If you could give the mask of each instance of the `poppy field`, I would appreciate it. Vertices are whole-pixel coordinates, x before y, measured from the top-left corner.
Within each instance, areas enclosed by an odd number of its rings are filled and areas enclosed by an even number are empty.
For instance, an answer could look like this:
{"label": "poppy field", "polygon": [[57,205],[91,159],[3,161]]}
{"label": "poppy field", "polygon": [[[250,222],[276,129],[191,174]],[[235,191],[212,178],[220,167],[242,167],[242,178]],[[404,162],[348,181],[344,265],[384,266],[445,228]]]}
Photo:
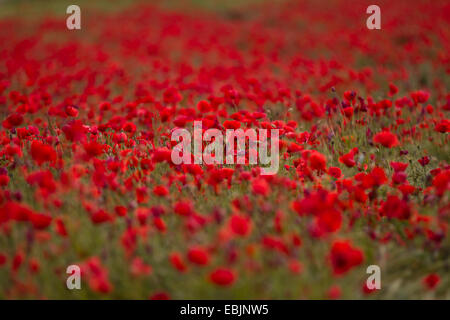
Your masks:
{"label": "poppy field", "polygon": [[[0,299],[450,299],[450,3],[444,0],[376,1],[381,10],[381,30],[369,30],[366,25],[368,1],[263,0],[227,1],[77,1],[81,9],[81,30],[67,30],[66,23],[68,1],[6,1],[0,2]],[[274,175],[262,175],[259,165],[174,163],[172,131],[180,127],[192,132],[195,120],[205,129],[279,129],[279,168]],[[81,289],[69,290],[67,267],[78,266],[81,271]],[[381,288],[368,288],[369,265],[380,269]]]}

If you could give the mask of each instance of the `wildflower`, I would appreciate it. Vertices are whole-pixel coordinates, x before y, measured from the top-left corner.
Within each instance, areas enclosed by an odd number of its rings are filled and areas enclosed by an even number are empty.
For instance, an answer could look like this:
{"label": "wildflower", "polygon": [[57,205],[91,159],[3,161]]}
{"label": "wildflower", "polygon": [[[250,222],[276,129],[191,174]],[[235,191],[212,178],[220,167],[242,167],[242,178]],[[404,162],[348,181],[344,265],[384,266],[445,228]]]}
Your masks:
{"label": "wildflower", "polygon": [[102,154],[104,150],[104,145],[101,144],[95,141],[91,141],[82,145],[86,153],[87,160],[88,159],[92,159],[90,158],[96,157]]}
{"label": "wildflower", "polygon": [[220,286],[228,286],[232,284],[235,280],[235,276],[234,272],[226,268],[218,268],[211,272],[210,274],[210,278],[211,282]]}
{"label": "wildflower", "polygon": [[182,257],[178,252],[171,253],[169,259],[173,267],[179,271],[180,272],[185,272],[187,271],[187,267]]}
{"label": "wildflower", "polygon": [[339,286],[335,285],[334,285],[328,289],[327,295],[329,299],[334,299],[332,300],[339,299],[341,297],[342,293],[342,291]]}
{"label": "wildflower", "polygon": [[421,158],[417,161],[422,165],[420,166],[425,167],[428,163],[429,165],[430,160],[431,159],[427,156],[425,156]]}
{"label": "wildflower", "polygon": [[13,272],[17,272],[21,266],[25,259],[23,252],[19,251],[14,256],[12,261],[12,265],[11,268]]}
{"label": "wildflower", "polygon": [[309,159],[309,162],[311,169],[321,172],[326,171],[326,159],[324,155],[316,151],[313,151],[310,155],[308,161]]}
{"label": "wildflower", "polygon": [[132,275],[137,276],[144,276],[148,275],[152,273],[152,267],[144,262],[143,259],[139,257],[135,257],[132,261],[130,270]]}
{"label": "wildflower", "polygon": [[8,185],[10,180],[11,179],[7,176],[9,175],[4,174],[0,174],[0,186],[4,186],[3,187]]}
{"label": "wildflower", "polygon": [[269,184],[268,184],[266,180],[262,178],[257,178],[259,179],[255,179],[252,183],[252,192],[257,195],[261,195],[266,196],[269,194],[270,190]]}
{"label": "wildflower", "polygon": [[446,170],[442,172],[441,172],[434,177],[432,181],[432,184],[436,190],[437,194],[441,197],[443,195],[445,191],[450,190],[450,170]]}
{"label": "wildflower", "polygon": [[352,167],[356,165],[356,161],[354,159],[355,154],[359,153],[357,149],[352,149],[351,151],[346,154],[345,154],[340,157],[339,158],[339,162],[342,163],[348,167]]}
{"label": "wildflower", "polygon": [[65,111],[66,115],[72,117],[77,117],[79,112],[78,111],[77,107],[73,106],[68,106],[70,105],[66,106]]}
{"label": "wildflower", "polygon": [[2,122],[3,127],[7,129],[11,129],[20,126],[23,122],[23,116],[19,113],[14,113],[10,115]]}
{"label": "wildflower", "polygon": [[202,100],[198,102],[197,107],[198,110],[203,113],[206,113],[212,110],[211,105],[208,101]]}
{"label": "wildflower", "polygon": [[114,210],[117,215],[121,217],[123,217],[127,215],[127,211],[128,211],[126,207],[122,206],[116,206]]}
{"label": "wildflower", "polygon": [[239,121],[231,120],[226,120],[225,122],[224,120],[223,126],[227,129],[233,129],[235,130],[240,128],[241,127],[241,123]]}
{"label": "wildflower", "polygon": [[230,219],[230,228],[235,235],[246,236],[251,232],[251,222],[249,218],[234,214]]}
{"label": "wildflower", "polygon": [[447,133],[450,132],[450,120],[446,119],[444,119],[437,123],[434,130],[437,132],[443,133]]}
{"label": "wildflower", "polygon": [[367,282],[366,281],[363,283],[362,290],[363,294],[368,295],[373,293],[377,291],[377,289],[375,288],[371,289],[367,286]]}
{"label": "wildflower", "polygon": [[94,224],[99,224],[111,221],[112,217],[106,212],[102,209],[101,209],[99,210],[98,210],[94,213],[91,215],[91,219]]}
{"label": "wildflower", "polygon": [[398,89],[397,86],[393,85],[395,84],[390,83],[389,86],[389,96],[392,96],[398,93]]}
{"label": "wildflower", "polygon": [[29,219],[35,229],[43,229],[47,228],[50,224],[53,218],[47,215],[36,213],[34,213],[30,215]]}
{"label": "wildflower", "polygon": [[153,192],[156,196],[163,197],[168,195],[169,194],[169,190],[164,186],[160,186],[162,185],[158,186],[155,186],[153,190]]}
{"label": "wildflower", "polygon": [[187,200],[180,200],[175,204],[174,209],[175,213],[182,216],[188,216],[193,214],[194,212],[191,202]]}
{"label": "wildflower", "polygon": [[341,275],[346,273],[352,268],[361,264],[363,260],[363,255],[362,251],[355,247],[348,241],[343,241],[339,240],[334,242],[331,249],[330,256],[333,272],[336,275]]}
{"label": "wildflower", "polygon": [[380,208],[380,212],[381,216],[385,216],[389,218],[396,218],[402,220],[408,220],[411,215],[411,210],[407,202],[398,198],[397,196],[393,195],[389,195],[385,201]]}
{"label": "wildflower", "polygon": [[429,290],[431,290],[435,289],[440,282],[440,278],[438,274],[434,273],[431,273],[424,278],[423,281],[424,286]]}
{"label": "wildflower", "polygon": [[189,261],[197,265],[203,266],[208,264],[209,262],[209,255],[205,249],[201,247],[197,246],[189,249],[188,254],[187,256]]}
{"label": "wildflower", "polygon": [[396,135],[388,131],[383,131],[375,135],[373,139],[374,143],[380,144],[385,147],[390,148],[397,146],[399,144],[398,139]]}
{"label": "wildflower", "polygon": [[341,177],[342,173],[340,168],[336,167],[329,167],[328,172],[329,175],[337,179],[339,179]]}
{"label": "wildflower", "polygon": [[401,172],[405,171],[408,166],[408,164],[407,163],[397,162],[392,162],[394,161],[390,162],[391,167],[393,168],[395,172]]}
{"label": "wildflower", "polygon": [[48,145],[36,140],[34,140],[31,145],[31,150],[30,148],[31,155],[34,161],[36,161],[38,165],[40,165],[46,162],[52,162],[56,160],[57,155],[54,149],[49,145]]}

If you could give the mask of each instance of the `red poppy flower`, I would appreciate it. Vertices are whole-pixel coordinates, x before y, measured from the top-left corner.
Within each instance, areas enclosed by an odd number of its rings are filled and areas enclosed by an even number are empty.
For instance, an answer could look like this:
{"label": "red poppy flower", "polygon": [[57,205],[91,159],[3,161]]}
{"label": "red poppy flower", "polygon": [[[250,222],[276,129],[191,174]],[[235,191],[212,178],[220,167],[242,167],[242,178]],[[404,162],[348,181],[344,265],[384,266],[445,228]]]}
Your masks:
{"label": "red poppy flower", "polygon": [[68,235],[68,233],[65,225],[62,219],[61,218],[57,218],[56,220],[55,218],[56,232],[62,237],[67,237]]}
{"label": "red poppy flower", "polygon": [[430,160],[431,159],[427,156],[425,156],[421,158],[417,161],[422,165],[420,166],[425,167],[428,163],[429,165]]}
{"label": "red poppy flower", "polygon": [[341,177],[342,173],[340,168],[336,167],[329,167],[328,172],[329,175],[337,179],[339,179]]}
{"label": "red poppy flower", "polygon": [[78,109],[76,107],[72,106],[66,106],[65,111],[66,115],[72,117],[77,117],[78,115]]}
{"label": "red poppy flower", "polygon": [[29,218],[35,229],[44,229],[48,227],[51,223],[52,219],[52,217],[44,214],[35,213],[31,215],[30,216]]}
{"label": "red poppy flower", "polygon": [[36,140],[34,140],[31,145],[31,147],[30,152],[33,159],[35,161],[40,165],[46,162],[52,162],[56,160],[57,155],[54,149],[49,145],[48,145]]}
{"label": "red poppy flower", "polygon": [[127,211],[128,211],[126,207],[124,206],[116,206],[114,210],[117,215],[121,217],[123,217],[127,215]]}
{"label": "red poppy flower", "polygon": [[170,163],[171,161],[171,155],[172,151],[167,148],[158,148],[154,151],[153,156],[153,160],[157,163],[163,162],[165,161]]}
{"label": "red poppy flower", "polygon": [[241,127],[241,123],[239,121],[233,120],[227,120],[223,122],[223,126],[227,129],[237,129]]}
{"label": "red poppy flower", "polygon": [[287,255],[289,254],[289,249],[287,245],[283,242],[283,240],[278,237],[274,236],[271,236],[267,235],[262,238],[262,243],[264,247],[270,250],[274,250],[284,254]]}
{"label": "red poppy flower", "polygon": [[328,298],[333,300],[338,299],[341,297],[342,293],[342,291],[339,286],[335,285],[334,285],[328,290],[327,294]]}
{"label": "red poppy flower", "polygon": [[316,151],[313,151],[310,155],[308,161],[309,159],[309,164],[311,168],[312,169],[318,171],[322,171],[320,172],[326,171],[326,159],[324,155]]}
{"label": "red poppy flower", "polygon": [[346,118],[351,119],[353,117],[354,111],[353,107],[349,106],[345,108],[343,108],[343,114],[344,114]]}
{"label": "red poppy flower", "polygon": [[162,185],[158,186],[155,186],[153,190],[153,193],[158,196],[161,197],[167,196],[169,194],[169,190],[164,186],[160,186]]}
{"label": "red poppy flower", "polygon": [[257,178],[259,179],[255,179],[252,183],[252,192],[257,195],[261,195],[266,196],[269,194],[270,190],[269,184],[268,184],[266,180],[262,178]]}
{"label": "red poppy flower", "polygon": [[380,186],[387,182],[387,177],[383,168],[379,167],[374,167],[376,168],[373,168],[370,174],[371,180],[371,186]]}
{"label": "red poppy flower", "polygon": [[402,172],[395,172],[393,176],[392,177],[392,182],[395,184],[402,184],[406,182],[407,178],[407,177],[406,173]]}
{"label": "red poppy flower", "polygon": [[230,228],[232,231],[234,233],[241,236],[246,236],[250,233],[251,229],[251,222],[249,218],[234,214],[230,219]]}
{"label": "red poppy flower", "polygon": [[398,89],[397,86],[393,85],[395,84],[390,83],[389,86],[389,95],[392,96],[398,93]]}
{"label": "red poppy flower", "polygon": [[175,269],[176,269],[181,272],[183,272],[187,271],[187,267],[180,253],[175,252],[171,254],[169,258],[171,263]]}
{"label": "red poppy flower", "polygon": [[439,123],[436,124],[435,129],[436,132],[445,133],[446,133],[450,132],[450,120],[446,119],[442,119]]}
{"label": "red poppy flower", "polygon": [[335,210],[324,210],[316,215],[316,228],[318,229],[313,230],[316,236],[322,235],[324,233],[330,233],[335,232],[340,229],[342,222],[342,215],[339,211]]}
{"label": "red poppy flower", "polygon": [[209,254],[204,248],[197,246],[189,249],[187,256],[189,261],[195,264],[202,266],[207,265],[209,262]]}
{"label": "red poppy flower", "polygon": [[391,148],[396,146],[400,144],[396,135],[388,131],[382,131],[374,136],[373,140],[375,143],[383,145],[384,147]]}
{"label": "red poppy flower", "polygon": [[445,191],[450,190],[450,170],[446,170],[442,172],[441,172],[434,177],[432,181],[432,183],[436,190],[438,195],[441,196],[443,195]]}
{"label": "red poppy flower", "polygon": [[91,215],[91,219],[94,224],[99,224],[111,221],[112,218],[108,213],[101,209],[97,211]]}
{"label": "red poppy flower", "polygon": [[144,262],[142,258],[138,257],[135,257],[131,262],[131,264],[130,271],[132,275],[137,276],[143,276],[150,275],[152,272],[152,267]]}
{"label": "red poppy flower", "polygon": [[62,131],[64,132],[66,139],[67,139],[73,142],[82,141],[84,141],[86,137],[86,134],[88,131],[87,127],[83,125],[82,121],[78,120],[73,120],[62,127]]}
{"label": "red poppy flower", "polygon": [[153,222],[154,226],[161,232],[165,232],[167,228],[166,224],[165,224],[164,220],[159,217],[154,217]]}
{"label": "red poppy flower", "polygon": [[113,289],[113,287],[111,283],[106,278],[102,276],[97,276],[99,277],[93,276],[89,281],[89,285],[92,290],[99,293],[106,294],[110,293]]}
{"label": "red poppy flower", "polygon": [[123,130],[126,132],[131,134],[135,133],[136,129],[136,125],[135,124],[131,122],[128,122],[123,125]]}
{"label": "red poppy flower", "polygon": [[187,200],[180,200],[175,204],[174,209],[175,213],[182,216],[188,216],[193,214],[194,212],[193,207],[191,202]]}
{"label": "red poppy flower", "polygon": [[10,180],[11,179],[7,176],[9,175],[4,174],[0,174],[0,186],[4,186],[3,187],[8,185]]}
{"label": "red poppy flower", "polygon": [[367,286],[367,282],[364,282],[362,288],[362,292],[366,295],[368,295],[377,291],[377,289],[375,288],[371,289]]}
{"label": "red poppy flower", "polygon": [[339,158],[339,162],[342,163],[348,167],[352,167],[356,165],[356,163],[354,159],[355,153],[354,149],[353,151],[352,149],[349,153],[345,154],[340,157]]}
{"label": "red poppy flower", "polygon": [[228,286],[232,284],[235,280],[235,276],[234,272],[229,269],[225,268],[218,268],[216,269],[210,273],[210,280],[214,283],[220,286]]}
{"label": "red poppy flower", "polygon": [[165,103],[174,104],[182,100],[182,97],[178,90],[174,87],[169,87],[171,88],[166,89],[163,94],[163,98]]}
{"label": "red poppy flower", "polygon": [[391,167],[393,168],[395,172],[400,172],[405,171],[408,166],[408,164],[407,163],[397,162],[390,162]]}
{"label": "red poppy flower", "polygon": [[90,141],[90,142],[83,144],[84,149],[86,153],[87,159],[89,159],[95,157],[96,157],[102,154],[104,150],[104,145],[99,143],[95,141]]}
{"label": "red poppy flower", "polygon": [[17,252],[14,256],[12,261],[11,270],[14,272],[18,271],[25,259],[25,257],[23,253],[21,252]]}
{"label": "red poppy flower", "polygon": [[23,116],[19,113],[14,113],[10,115],[2,122],[3,127],[7,129],[15,128],[16,127],[20,126],[23,122]]}
{"label": "red poppy flower", "polygon": [[428,275],[423,279],[423,283],[427,289],[431,290],[435,289],[440,282],[440,278],[438,274],[434,273]]}
{"label": "red poppy flower", "polygon": [[346,273],[352,268],[361,264],[363,260],[363,254],[361,250],[351,245],[350,241],[335,241],[331,247],[330,257],[334,275],[341,275]]}
{"label": "red poppy flower", "polygon": [[389,195],[386,200],[382,205],[380,209],[380,214],[389,218],[395,218],[403,220],[408,220],[411,215],[411,210],[407,202],[398,198],[397,196],[393,195]]}
{"label": "red poppy flower", "polygon": [[202,100],[198,102],[197,107],[198,110],[203,113],[206,113],[212,110],[211,105],[208,101]]}

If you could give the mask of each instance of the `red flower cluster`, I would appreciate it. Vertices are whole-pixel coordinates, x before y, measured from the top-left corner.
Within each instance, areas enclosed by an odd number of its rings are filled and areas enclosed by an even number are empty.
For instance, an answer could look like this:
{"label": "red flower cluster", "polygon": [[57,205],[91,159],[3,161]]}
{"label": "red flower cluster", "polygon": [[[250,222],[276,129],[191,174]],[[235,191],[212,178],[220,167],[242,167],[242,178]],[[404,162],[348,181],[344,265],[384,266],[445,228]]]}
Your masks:
{"label": "red flower cluster", "polygon": [[357,248],[353,247],[349,241],[335,241],[332,246],[330,254],[330,258],[333,269],[333,273],[337,275],[341,275],[347,273],[351,269],[359,265],[363,262],[363,253]]}
{"label": "red flower cluster", "polygon": [[[450,169],[449,14],[447,1],[380,0],[378,4],[387,15],[380,32],[368,30],[363,22],[367,4],[363,1],[288,1],[262,1],[214,11],[204,8],[183,9],[183,4],[164,5],[138,2],[121,11],[92,11],[88,2],[83,9],[82,32],[67,31],[61,17],[42,12],[29,21],[20,16],[0,17],[0,298],[147,298],[156,299],[247,298],[252,299],[361,298],[370,293],[371,297],[420,298],[425,296],[448,297],[448,266],[450,206]],[[250,164],[247,139],[244,148],[231,149],[230,157],[246,159],[240,164],[173,163],[171,154],[178,142],[171,138],[175,128],[194,132],[194,122],[202,125],[198,135],[192,134],[192,145],[204,152],[209,145],[202,135],[209,128],[226,135],[226,130],[268,129],[268,145],[275,140],[271,128],[279,131],[279,171],[274,175],[262,175],[266,163]],[[411,283],[397,290],[371,290],[362,284],[368,264],[385,265],[382,284],[388,288],[392,279],[409,279]],[[70,292],[62,287],[67,266],[79,263],[83,290]],[[194,147],[187,156],[194,160]]]}

